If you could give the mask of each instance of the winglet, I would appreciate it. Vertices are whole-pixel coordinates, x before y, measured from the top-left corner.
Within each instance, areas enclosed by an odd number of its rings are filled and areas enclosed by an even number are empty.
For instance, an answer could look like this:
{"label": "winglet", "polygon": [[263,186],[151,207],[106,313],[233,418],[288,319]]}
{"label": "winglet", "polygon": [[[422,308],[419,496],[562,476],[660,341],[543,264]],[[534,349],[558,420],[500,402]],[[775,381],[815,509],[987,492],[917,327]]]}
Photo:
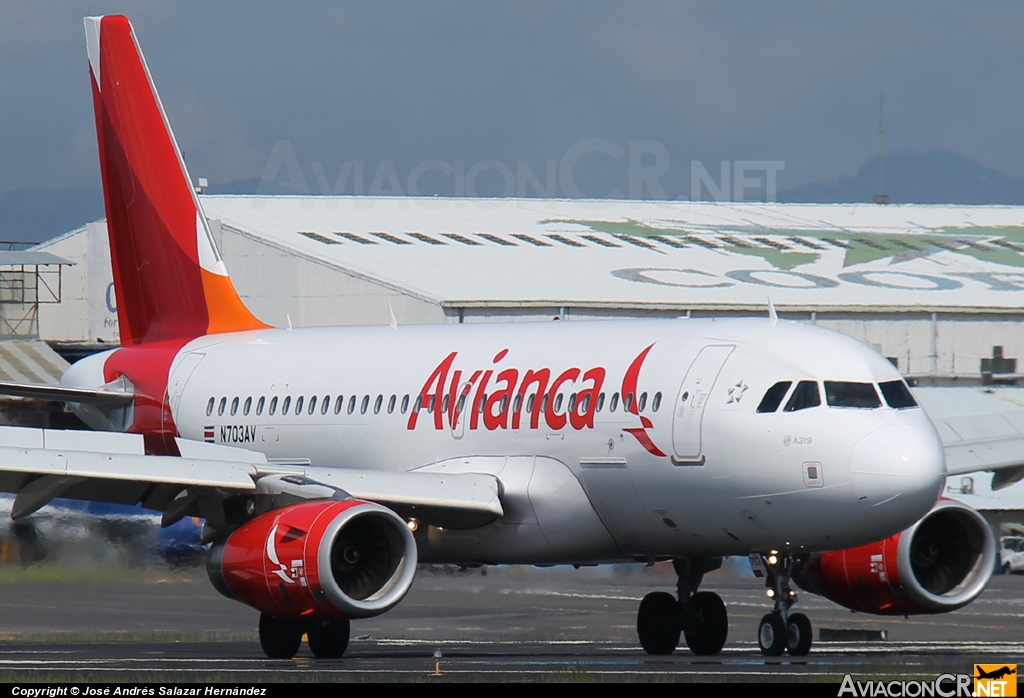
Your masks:
{"label": "winglet", "polygon": [[128,18],[121,16],[85,17],[86,41],[92,84],[100,161],[122,346],[166,340],[191,339],[205,334],[267,328],[244,307],[232,284],[191,181]]}
{"label": "winglet", "polygon": [[769,294],[767,298],[768,306],[768,313],[771,324],[774,325],[778,322],[778,316],[773,302]]}

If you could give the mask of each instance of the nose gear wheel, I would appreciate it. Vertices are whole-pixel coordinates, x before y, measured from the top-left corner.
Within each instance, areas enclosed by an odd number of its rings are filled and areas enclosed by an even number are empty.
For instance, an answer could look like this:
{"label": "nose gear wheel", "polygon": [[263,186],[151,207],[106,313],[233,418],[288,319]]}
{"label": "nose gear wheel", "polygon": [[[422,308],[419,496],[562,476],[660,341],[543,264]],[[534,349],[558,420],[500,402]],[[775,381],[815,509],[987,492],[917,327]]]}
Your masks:
{"label": "nose gear wheel", "polygon": [[766,656],[781,656],[786,648],[786,626],[778,612],[771,612],[763,616],[759,624],[758,641],[761,652]]}
{"label": "nose gear wheel", "polygon": [[786,627],[786,646],[788,651],[791,656],[805,656],[809,653],[812,642],[812,628],[811,623],[807,616],[801,613],[796,613],[789,616],[789,621]]}
{"label": "nose gear wheel", "polygon": [[780,656],[787,651],[792,656],[806,656],[811,649],[813,632],[810,620],[802,613],[790,613],[790,609],[797,601],[797,595],[790,587],[789,583],[794,567],[803,564],[806,560],[806,556],[796,556],[773,551],[766,555],[761,553],[760,558],[766,574],[766,585],[769,597],[774,600],[774,610],[763,617],[759,625],[758,636],[758,643],[762,653],[766,656]]}

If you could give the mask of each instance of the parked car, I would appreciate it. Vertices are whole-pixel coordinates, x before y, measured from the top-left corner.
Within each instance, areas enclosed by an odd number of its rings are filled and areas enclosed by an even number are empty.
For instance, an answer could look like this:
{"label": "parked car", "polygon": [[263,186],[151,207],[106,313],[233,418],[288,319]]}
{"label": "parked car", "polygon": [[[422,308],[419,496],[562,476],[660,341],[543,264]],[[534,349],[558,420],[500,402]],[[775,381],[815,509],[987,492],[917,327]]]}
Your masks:
{"label": "parked car", "polygon": [[1024,536],[1003,536],[1001,540],[1000,557],[1000,562],[1003,572],[1007,574],[1016,573],[1024,573]]}

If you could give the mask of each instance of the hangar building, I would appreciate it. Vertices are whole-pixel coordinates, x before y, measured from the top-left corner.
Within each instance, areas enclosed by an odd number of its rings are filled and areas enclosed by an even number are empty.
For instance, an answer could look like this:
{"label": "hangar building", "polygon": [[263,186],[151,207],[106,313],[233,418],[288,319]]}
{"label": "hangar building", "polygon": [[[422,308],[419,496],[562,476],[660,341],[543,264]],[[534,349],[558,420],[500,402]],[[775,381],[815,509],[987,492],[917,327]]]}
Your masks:
{"label": "hangar building", "polygon": [[[919,383],[977,382],[984,367],[997,382],[1017,379],[1016,358],[1024,355],[1024,207],[830,205],[582,200],[286,196],[205,196],[201,198],[237,290],[256,315],[272,325],[385,324],[390,303],[399,324],[610,318],[766,314],[769,295],[781,317],[819,323],[872,344]],[[117,329],[105,226],[100,220],[35,247],[74,264],[63,269],[62,302],[39,308],[40,338],[62,342],[117,343]]]}
{"label": "hangar building", "polygon": [[[1024,376],[1015,363],[1024,352],[1024,207],[828,205],[500,199],[203,196],[204,208],[238,292],[257,316],[273,325],[385,324],[390,321],[389,303],[399,324],[600,319],[604,318],[766,315],[769,296],[782,317],[825,325],[872,344],[920,385],[977,384],[978,380],[1011,383]],[[100,220],[36,247],[33,253],[48,253],[61,270],[59,301],[38,305],[37,336],[65,349],[96,350],[119,341],[105,224]],[[938,388],[917,394],[945,437],[1018,436],[1024,432],[1024,389],[951,391]],[[1024,484],[993,492],[988,474],[949,478],[946,494],[980,509],[994,527],[1019,523]]]}

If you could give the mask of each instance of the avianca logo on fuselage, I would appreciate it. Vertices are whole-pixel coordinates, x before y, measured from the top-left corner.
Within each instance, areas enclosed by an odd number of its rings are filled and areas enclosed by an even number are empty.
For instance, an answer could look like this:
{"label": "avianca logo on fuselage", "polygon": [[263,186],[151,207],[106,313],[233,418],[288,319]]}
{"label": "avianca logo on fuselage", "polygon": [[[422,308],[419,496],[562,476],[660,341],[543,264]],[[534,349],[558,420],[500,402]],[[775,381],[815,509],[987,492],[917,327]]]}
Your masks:
{"label": "avianca logo on fuselage", "polygon": [[[592,428],[607,370],[599,365],[584,371],[578,367],[570,367],[558,373],[547,367],[537,369],[493,368],[464,371],[453,367],[459,352],[453,351],[439,363],[424,383],[409,417],[407,429],[416,429],[421,410],[433,415],[433,425],[436,430],[451,429],[540,429],[542,419],[546,428],[557,431],[567,427],[577,430]],[[649,419],[639,414],[636,397],[639,374],[646,356],[653,347],[653,342],[635,358],[625,373],[621,393],[625,410],[639,417],[642,426],[623,430],[634,436],[645,449],[657,456],[666,456],[652,441],[646,430],[654,426]],[[510,349],[504,348],[493,357],[492,364],[497,365],[508,355]]]}
{"label": "avianca logo on fuselage", "polygon": [[637,387],[640,370],[647,355],[653,347],[653,343],[641,352],[633,361],[627,370],[623,380],[622,393],[625,409],[629,412],[639,417],[642,426],[623,430],[634,436],[641,445],[650,453],[659,457],[666,457],[666,454],[655,445],[646,430],[653,428],[653,423],[646,416],[640,415],[636,399],[634,398],[638,393]]}

